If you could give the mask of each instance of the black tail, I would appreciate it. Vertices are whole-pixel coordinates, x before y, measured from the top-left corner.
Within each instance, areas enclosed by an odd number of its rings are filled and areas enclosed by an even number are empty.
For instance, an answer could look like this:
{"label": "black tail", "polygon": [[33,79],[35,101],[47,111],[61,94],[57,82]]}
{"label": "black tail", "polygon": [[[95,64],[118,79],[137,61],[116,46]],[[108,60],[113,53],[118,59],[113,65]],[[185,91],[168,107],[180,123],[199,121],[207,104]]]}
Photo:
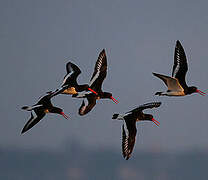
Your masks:
{"label": "black tail", "polygon": [[21,109],[29,111],[33,110],[32,109],[32,107],[28,106],[23,106]]}
{"label": "black tail", "polygon": [[156,92],[155,95],[157,95],[161,96],[162,92]]}
{"label": "black tail", "polygon": [[117,118],[119,114],[114,114],[112,118],[113,119],[117,119]]}
{"label": "black tail", "polygon": [[28,106],[24,106],[20,109],[27,110],[28,108]]}

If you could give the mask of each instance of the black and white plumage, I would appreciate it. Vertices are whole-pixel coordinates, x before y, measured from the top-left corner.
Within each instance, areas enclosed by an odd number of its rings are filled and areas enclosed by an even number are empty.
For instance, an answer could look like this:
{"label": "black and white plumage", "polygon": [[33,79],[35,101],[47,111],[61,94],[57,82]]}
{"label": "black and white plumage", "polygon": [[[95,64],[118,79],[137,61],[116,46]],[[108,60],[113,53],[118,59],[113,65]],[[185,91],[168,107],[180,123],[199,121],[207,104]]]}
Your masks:
{"label": "black and white plumage", "polygon": [[94,69],[94,71],[89,84],[92,91],[95,91],[95,93],[87,92],[79,93],[72,96],[72,97],[81,98],[85,98],[82,103],[80,108],[79,109],[79,115],[84,115],[91,111],[92,109],[96,104],[96,100],[101,99],[107,98],[112,99],[115,103],[119,103],[118,102],[115,98],[113,98],[111,93],[102,91],[102,84],[107,74],[107,59],[106,54],[104,48],[100,53],[96,62]]}
{"label": "black and white plumage", "polygon": [[64,78],[60,89],[56,90],[55,95],[60,94],[69,94],[71,95],[79,93],[77,92],[87,91],[91,91],[88,84],[79,85],[77,82],[77,79],[80,74],[81,74],[81,69],[80,71],[79,67],[74,64],[70,62],[69,61],[66,65],[66,69],[67,73]]}
{"label": "black and white plumage", "polygon": [[174,58],[174,63],[172,73],[172,77],[167,76],[155,73],[153,73],[153,75],[159,78],[165,83],[168,88],[167,92],[158,92],[154,95],[177,96],[183,96],[194,93],[198,93],[202,95],[205,95],[205,93],[197,89],[198,88],[194,86],[188,87],[185,80],[185,77],[188,70],[188,66],[186,57],[185,52],[180,42],[178,41],[176,42]]}
{"label": "black and white plumage", "polygon": [[54,95],[54,93],[50,92],[48,92],[47,95],[44,96],[39,99],[39,100],[35,105],[31,106],[25,106],[21,108],[28,111],[31,111],[31,116],[29,120],[25,125],[21,133],[24,133],[30,129],[40,121],[46,114],[47,113],[56,113],[61,115],[65,118],[67,119],[69,117],[65,114],[64,114],[63,110],[59,108],[52,105],[51,100],[51,99]]}
{"label": "black and white plumage", "polygon": [[125,115],[119,114],[114,114],[112,118],[113,119],[124,120],[124,124],[122,126],[122,151],[123,157],[127,160],[129,159],[131,155],[135,144],[136,134],[137,134],[136,123],[138,121],[150,121],[154,122],[158,127],[160,124],[157,120],[155,120],[151,114],[144,114],[142,111],[146,109],[152,108],[156,108],[160,106],[161,104],[161,102],[154,102],[150,103],[144,104],[124,114]]}

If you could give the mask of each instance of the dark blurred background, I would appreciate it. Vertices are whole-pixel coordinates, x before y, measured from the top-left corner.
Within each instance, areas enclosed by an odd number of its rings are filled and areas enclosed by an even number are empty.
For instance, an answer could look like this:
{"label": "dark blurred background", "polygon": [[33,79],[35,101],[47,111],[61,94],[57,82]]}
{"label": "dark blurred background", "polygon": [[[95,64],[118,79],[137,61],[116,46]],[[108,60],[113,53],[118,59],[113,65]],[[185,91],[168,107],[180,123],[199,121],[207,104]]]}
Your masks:
{"label": "dark blurred background", "polygon": [[208,155],[206,151],[197,151],[175,152],[146,152],[142,151],[133,153],[133,157],[127,161],[121,157],[121,153],[107,148],[98,150],[88,149],[78,144],[71,143],[63,152],[38,151],[19,149],[20,150],[4,149],[0,149],[1,159],[1,168],[0,179],[13,179],[18,180],[27,179],[34,180],[38,179],[51,180],[61,179],[78,180],[90,180],[94,179],[105,180],[107,179],[112,180],[120,179],[118,180],[168,180],[183,180],[185,179],[194,180],[198,179],[203,180],[207,180],[207,169]]}
{"label": "dark blurred background", "polygon": [[[197,94],[185,97],[155,97],[154,92],[166,89],[163,82],[152,76],[152,72],[156,72],[170,75],[172,70],[175,42],[180,40],[186,52],[189,68],[187,75],[187,83],[207,92],[208,63],[207,59],[208,25],[207,1],[163,0],[154,1],[150,0],[141,1],[133,0],[126,1],[122,0],[88,0],[84,1],[78,0],[18,0],[0,0],[0,80],[1,84],[0,99],[1,124],[0,129],[0,179],[71,179],[146,179],[166,179],[208,179],[205,169],[207,163],[208,137],[207,105],[208,99]],[[114,97],[121,102],[117,105],[109,100],[99,101],[94,109],[87,116],[80,117],[77,113],[82,100],[73,99],[69,96],[62,95],[55,97],[52,101],[55,105],[63,108],[65,113],[71,114],[68,121],[57,115],[48,115],[39,124],[23,135],[19,134],[30,117],[30,113],[21,110],[21,106],[34,104],[38,98],[48,91],[59,87],[65,74],[65,64],[70,60],[80,67],[82,73],[78,79],[81,84],[89,82],[98,54],[104,47],[106,51],[108,60],[108,74],[103,86],[103,90],[112,92]],[[162,101],[162,107],[149,111],[162,125],[158,128],[148,122],[137,123],[138,134],[132,158],[126,161],[121,156],[121,121],[115,121],[111,119],[113,113],[120,113],[128,111],[140,105],[152,101]]]}

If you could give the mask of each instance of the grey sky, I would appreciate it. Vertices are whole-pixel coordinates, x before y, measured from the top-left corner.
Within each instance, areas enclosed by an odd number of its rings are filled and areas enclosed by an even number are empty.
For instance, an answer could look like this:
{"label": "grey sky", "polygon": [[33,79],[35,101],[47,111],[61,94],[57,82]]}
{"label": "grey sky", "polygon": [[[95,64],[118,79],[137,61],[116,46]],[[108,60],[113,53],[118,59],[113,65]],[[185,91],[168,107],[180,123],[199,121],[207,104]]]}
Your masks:
{"label": "grey sky", "polygon": [[[0,4],[0,58],[1,100],[0,104],[1,110],[0,146],[11,147],[59,149],[67,142],[76,141],[90,147],[96,148],[111,147],[120,150],[121,122],[111,121],[112,113],[128,111],[140,104],[155,101],[162,101],[162,106],[156,110],[150,111],[161,124],[160,128],[155,127],[152,123],[137,123],[138,134],[135,151],[141,150],[158,150],[162,151],[171,150],[184,150],[190,148],[208,148],[208,130],[207,109],[208,99],[195,94],[190,96],[177,98],[159,97],[152,96],[157,91],[165,89],[164,83],[151,75],[155,72],[171,75],[175,42],[178,38],[184,47],[188,59],[189,69],[187,76],[187,84],[198,86],[200,90],[207,90],[208,64],[207,48],[208,16],[207,9],[208,3],[204,1],[183,1],[179,0],[171,1],[127,1],[113,0],[99,1],[63,0],[59,1],[39,0],[21,0],[17,1],[3,0]],[[23,135],[20,135],[21,130],[31,114],[21,110],[21,106],[35,103],[39,97],[49,90],[53,90],[59,86],[65,73],[65,65],[68,61],[72,61],[81,68],[82,72],[78,80],[81,84],[89,81],[98,55],[102,48],[106,49],[108,60],[108,74],[103,86],[103,90],[112,92],[114,97],[121,102],[117,105],[109,100],[100,101],[92,111],[84,117],[80,117],[77,113],[81,101],[64,95],[55,97],[52,103],[63,108],[65,112],[70,114],[71,118],[67,122],[63,117],[56,115],[48,115],[38,124],[34,128]]]}

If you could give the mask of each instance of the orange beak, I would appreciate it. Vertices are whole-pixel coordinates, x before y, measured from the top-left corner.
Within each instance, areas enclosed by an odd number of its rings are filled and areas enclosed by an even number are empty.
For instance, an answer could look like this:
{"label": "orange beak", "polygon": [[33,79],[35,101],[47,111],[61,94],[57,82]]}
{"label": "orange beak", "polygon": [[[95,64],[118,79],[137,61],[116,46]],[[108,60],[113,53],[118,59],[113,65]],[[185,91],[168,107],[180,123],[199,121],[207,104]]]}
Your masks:
{"label": "orange beak", "polygon": [[111,96],[110,98],[117,104],[120,102],[118,101],[113,97]]}
{"label": "orange beak", "polygon": [[61,115],[66,119],[70,118],[68,117],[70,116],[68,116],[63,112],[61,112]]}
{"label": "orange beak", "polygon": [[154,122],[156,126],[160,126],[160,122],[159,122],[153,118],[152,117],[153,124]]}
{"label": "orange beak", "polygon": [[93,90],[94,89],[89,88],[87,89],[97,95],[98,93]]}
{"label": "orange beak", "polygon": [[207,94],[199,90],[196,90],[196,92],[203,96],[204,96],[206,95]]}

